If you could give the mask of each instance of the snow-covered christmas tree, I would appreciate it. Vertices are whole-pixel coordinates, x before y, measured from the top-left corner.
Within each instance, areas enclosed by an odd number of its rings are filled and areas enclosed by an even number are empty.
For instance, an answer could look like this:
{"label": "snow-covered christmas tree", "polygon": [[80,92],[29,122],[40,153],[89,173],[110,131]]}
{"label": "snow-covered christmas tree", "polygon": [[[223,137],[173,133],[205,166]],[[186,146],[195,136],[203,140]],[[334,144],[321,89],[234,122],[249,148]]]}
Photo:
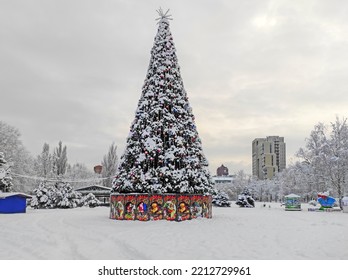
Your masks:
{"label": "snow-covered christmas tree", "polygon": [[0,154],[0,192],[10,192],[12,188],[12,180],[10,167],[8,165],[4,155],[1,151]]}
{"label": "snow-covered christmas tree", "polygon": [[213,190],[212,183],[208,169],[208,163],[202,149],[202,144],[197,131],[195,120],[181,76],[172,35],[169,26],[170,16],[159,9],[158,29],[151,52],[150,62],[133,123],[131,125],[125,151],[121,158],[117,174],[113,184],[113,191],[119,193],[162,193],[211,194]]}

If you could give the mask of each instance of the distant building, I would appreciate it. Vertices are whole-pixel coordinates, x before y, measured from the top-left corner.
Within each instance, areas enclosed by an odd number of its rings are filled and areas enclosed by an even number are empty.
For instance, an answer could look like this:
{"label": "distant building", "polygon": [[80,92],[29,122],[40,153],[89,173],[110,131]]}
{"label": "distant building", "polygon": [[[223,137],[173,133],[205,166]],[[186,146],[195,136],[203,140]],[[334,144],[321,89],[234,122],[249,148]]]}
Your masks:
{"label": "distant building", "polygon": [[212,180],[215,184],[232,183],[235,177],[235,176],[230,175],[228,176],[212,176]]}
{"label": "distant building", "polygon": [[252,145],[252,174],[260,179],[270,179],[274,177],[276,173],[280,172],[286,168],[286,145],[284,141],[284,137],[274,136],[268,136],[265,138],[257,138],[253,140]]}
{"label": "distant building", "polygon": [[222,164],[221,166],[217,168],[217,176],[228,176],[229,174],[228,168],[226,167]]}
{"label": "distant building", "polygon": [[226,183],[232,183],[234,179],[235,176],[229,175],[229,171],[227,167],[222,164],[221,166],[217,168],[216,174],[217,175],[212,177],[213,182],[217,184]]}
{"label": "distant building", "polygon": [[90,193],[94,194],[97,199],[101,202],[101,205],[109,205],[110,202],[109,197],[110,199],[111,188],[103,186],[97,185],[93,185],[91,186],[83,187],[75,189],[75,190],[83,195],[86,195]]}

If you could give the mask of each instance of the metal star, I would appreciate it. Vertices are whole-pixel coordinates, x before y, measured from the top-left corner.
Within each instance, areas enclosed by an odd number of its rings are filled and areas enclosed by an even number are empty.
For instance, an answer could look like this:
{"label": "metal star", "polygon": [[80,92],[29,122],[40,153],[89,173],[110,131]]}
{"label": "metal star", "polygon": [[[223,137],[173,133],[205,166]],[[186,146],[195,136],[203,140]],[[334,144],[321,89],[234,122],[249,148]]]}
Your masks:
{"label": "metal star", "polygon": [[161,7],[160,7],[158,11],[157,9],[157,13],[158,13],[160,17],[155,20],[159,20],[160,21],[165,19],[168,20],[172,20],[171,16],[173,16],[167,13],[169,13],[169,9],[164,13]]}

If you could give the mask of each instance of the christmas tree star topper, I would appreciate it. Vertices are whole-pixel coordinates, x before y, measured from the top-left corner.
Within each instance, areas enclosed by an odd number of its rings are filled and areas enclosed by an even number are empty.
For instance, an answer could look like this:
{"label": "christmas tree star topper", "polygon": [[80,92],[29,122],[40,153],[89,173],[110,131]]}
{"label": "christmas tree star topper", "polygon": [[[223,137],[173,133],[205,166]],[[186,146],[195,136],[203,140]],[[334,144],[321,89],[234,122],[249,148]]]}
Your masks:
{"label": "christmas tree star topper", "polygon": [[172,20],[171,15],[167,14],[169,13],[169,9],[164,13],[161,7],[160,7],[158,11],[157,9],[157,13],[158,13],[160,17],[156,19],[156,20],[160,21],[165,19],[170,20]]}

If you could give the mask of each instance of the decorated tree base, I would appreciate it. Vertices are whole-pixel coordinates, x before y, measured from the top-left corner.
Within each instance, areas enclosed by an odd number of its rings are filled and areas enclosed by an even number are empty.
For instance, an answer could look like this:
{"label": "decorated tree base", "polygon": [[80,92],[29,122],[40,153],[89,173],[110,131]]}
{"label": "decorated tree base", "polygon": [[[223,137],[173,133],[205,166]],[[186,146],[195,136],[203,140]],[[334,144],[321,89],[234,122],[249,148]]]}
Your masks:
{"label": "decorated tree base", "polygon": [[180,221],[201,218],[212,218],[212,195],[190,194],[151,194],[135,193],[125,194],[115,193],[110,195],[110,219],[121,220],[137,220],[142,221],[157,220]]}

